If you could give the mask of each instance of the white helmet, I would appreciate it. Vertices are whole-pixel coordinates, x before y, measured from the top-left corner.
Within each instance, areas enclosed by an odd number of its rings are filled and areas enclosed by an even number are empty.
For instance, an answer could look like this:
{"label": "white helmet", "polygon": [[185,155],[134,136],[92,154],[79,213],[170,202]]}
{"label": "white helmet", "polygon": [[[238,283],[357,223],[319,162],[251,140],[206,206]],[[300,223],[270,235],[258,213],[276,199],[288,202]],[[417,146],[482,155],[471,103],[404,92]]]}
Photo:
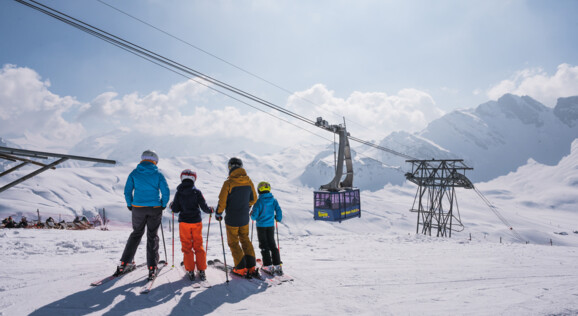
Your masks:
{"label": "white helmet", "polygon": [[190,179],[194,182],[196,182],[197,176],[196,172],[189,170],[191,169],[186,169],[181,172],[181,177],[180,175],[181,181],[182,181],[186,179]]}
{"label": "white helmet", "polygon": [[156,165],[158,162],[159,158],[155,151],[153,150],[146,150],[142,153],[141,158],[141,160],[146,160],[154,162]]}

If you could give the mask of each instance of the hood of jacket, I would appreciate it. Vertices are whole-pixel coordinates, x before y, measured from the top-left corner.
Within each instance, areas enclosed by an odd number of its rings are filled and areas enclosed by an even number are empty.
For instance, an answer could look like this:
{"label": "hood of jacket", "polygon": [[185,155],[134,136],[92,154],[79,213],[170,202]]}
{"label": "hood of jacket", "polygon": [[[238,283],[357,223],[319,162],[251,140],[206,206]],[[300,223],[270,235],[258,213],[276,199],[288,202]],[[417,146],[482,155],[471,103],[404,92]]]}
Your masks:
{"label": "hood of jacket", "polygon": [[271,192],[266,192],[268,193],[263,193],[259,195],[260,200],[261,199],[268,200],[275,198],[274,197]]}
{"label": "hood of jacket", "polygon": [[158,167],[153,163],[148,161],[141,161],[136,168],[137,172],[145,174],[153,174],[157,172],[158,171]]}
{"label": "hood of jacket", "polygon": [[238,184],[248,184],[246,185],[252,184],[251,180],[248,176],[244,168],[237,168],[231,172],[228,178],[228,179],[233,181]]}

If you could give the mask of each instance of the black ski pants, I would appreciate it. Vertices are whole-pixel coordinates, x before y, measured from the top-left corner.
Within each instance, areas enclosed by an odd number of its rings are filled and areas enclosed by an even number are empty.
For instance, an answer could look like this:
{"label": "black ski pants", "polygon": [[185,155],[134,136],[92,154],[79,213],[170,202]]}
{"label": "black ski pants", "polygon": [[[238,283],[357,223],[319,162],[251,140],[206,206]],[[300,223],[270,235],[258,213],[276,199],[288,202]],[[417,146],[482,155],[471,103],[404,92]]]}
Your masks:
{"label": "black ski pants", "polygon": [[276,229],[272,226],[273,227],[257,227],[257,231],[259,243],[259,249],[260,247],[263,262],[263,266],[276,265],[281,265],[280,255],[279,251],[276,245],[274,234]]}
{"label": "black ski pants", "polygon": [[129,263],[134,261],[134,257],[146,227],[147,231],[147,266],[157,266],[159,259],[159,243],[158,230],[161,224],[162,218],[162,208],[158,207],[133,207],[132,212],[132,221],[133,231],[130,235],[121,258],[121,262]]}

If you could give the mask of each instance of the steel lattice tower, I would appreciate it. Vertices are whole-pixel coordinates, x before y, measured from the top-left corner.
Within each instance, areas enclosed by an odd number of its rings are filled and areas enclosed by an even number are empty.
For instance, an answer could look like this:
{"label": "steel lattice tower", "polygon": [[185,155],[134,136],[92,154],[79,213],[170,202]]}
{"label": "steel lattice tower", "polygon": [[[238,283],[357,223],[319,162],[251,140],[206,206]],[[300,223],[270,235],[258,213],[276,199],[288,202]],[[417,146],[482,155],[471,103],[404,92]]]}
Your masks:
{"label": "steel lattice tower", "polygon": [[456,197],[455,188],[460,188],[473,189],[474,187],[470,180],[465,176],[465,170],[473,170],[473,168],[468,167],[459,159],[435,160],[407,160],[407,162],[412,163],[412,171],[405,174],[407,180],[418,185],[418,188],[411,211],[418,213],[417,222],[416,233],[422,233],[431,236],[433,229],[438,237],[451,237],[452,225],[457,224],[463,227],[461,221]]}

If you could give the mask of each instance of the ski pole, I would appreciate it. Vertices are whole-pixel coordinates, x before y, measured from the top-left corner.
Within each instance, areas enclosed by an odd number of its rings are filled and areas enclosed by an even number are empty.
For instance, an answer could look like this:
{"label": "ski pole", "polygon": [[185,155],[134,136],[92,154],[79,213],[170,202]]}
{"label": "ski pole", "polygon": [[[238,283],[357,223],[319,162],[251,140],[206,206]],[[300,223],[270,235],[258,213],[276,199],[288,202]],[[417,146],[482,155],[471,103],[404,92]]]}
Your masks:
{"label": "ski pole", "polygon": [[168,263],[168,258],[167,254],[165,241],[164,236],[163,226],[162,219],[162,210],[161,213],[161,222],[160,227],[161,225],[161,231],[163,242],[164,249],[165,255],[165,262]]}
{"label": "ski pole", "polygon": [[224,258],[225,271],[226,277],[226,283],[229,284],[229,281],[227,268],[225,252],[224,242],[222,228],[222,221],[219,221],[220,231],[222,243],[223,254]]}
{"label": "ski pole", "polygon": [[280,252],[279,236],[278,229],[278,221],[275,220],[276,228],[277,241],[278,251]]}
{"label": "ski pole", "polygon": [[253,230],[254,222],[252,219],[251,223],[252,221],[251,232],[251,237],[250,240],[252,244],[253,234]]}
{"label": "ski pole", "polygon": [[207,230],[207,234],[206,241],[205,251],[208,252],[208,240],[209,236],[210,226],[212,215],[212,214],[211,212],[209,219]]}
{"label": "ski pole", "polygon": [[174,269],[174,233],[175,229],[174,224],[174,213],[172,213],[172,266]]}

